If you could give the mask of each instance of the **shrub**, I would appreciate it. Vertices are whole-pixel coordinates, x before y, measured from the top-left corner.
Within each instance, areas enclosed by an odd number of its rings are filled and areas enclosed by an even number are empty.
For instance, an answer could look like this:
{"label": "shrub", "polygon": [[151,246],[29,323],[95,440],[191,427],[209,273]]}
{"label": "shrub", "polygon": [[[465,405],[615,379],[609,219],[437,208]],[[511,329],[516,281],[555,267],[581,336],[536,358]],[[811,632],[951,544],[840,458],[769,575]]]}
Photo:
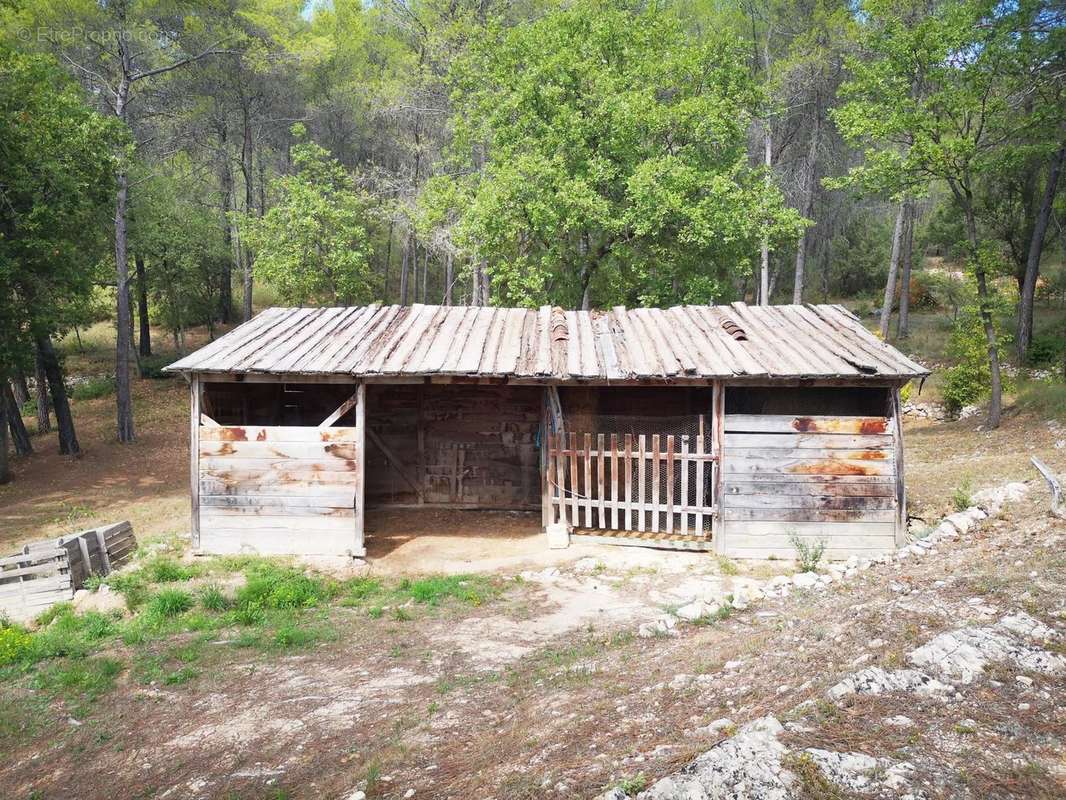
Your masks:
{"label": "shrub", "polygon": [[1033,367],[1048,367],[1057,366],[1062,363],[1066,352],[1066,336],[1061,331],[1042,334],[1032,338],[1029,349],[1026,355],[1026,364]]}
{"label": "shrub", "polygon": [[265,614],[262,605],[256,601],[246,601],[240,603],[232,612],[233,618],[236,623],[249,626],[253,625],[257,625],[263,621]]}
{"label": "shrub", "polygon": [[[956,414],[964,407],[978,401],[990,391],[991,375],[988,357],[988,343],[977,308],[968,307],[954,324],[947,348],[948,356],[956,363],[947,370],[942,394],[945,407],[951,413]],[[1001,364],[1004,359],[1005,347],[1011,338],[1002,332],[997,324],[997,341]],[[1009,388],[1008,375],[1002,371],[1003,388],[1006,392]]]}
{"label": "shrub", "polygon": [[152,617],[161,618],[167,618],[176,616],[192,608],[194,604],[193,596],[185,590],[171,588],[162,590],[149,600],[146,607],[146,614]]}
{"label": "shrub", "polygon": [[972,505],[972,481],[966,480],[955,489],[952,496],[953,505],[956,511],[964,511]]}
{"label": "shrub", "polygon": [[33,638],[31,634],[22,628],[14,625],[4,625],[0,630],[0,667],[23,660],[32,648]]}
{"label": "shrub", "polygon": [[70,392],[71,398],[78,401],[83,401],[96,399],[107,396],[114,393],[116,385],[114,377],[103,377],[91,378],[73,386]]}
{"label": "shrub", "polygon": [[170,379],[175,377],[173,374],[162,371],[172,359],[162,356],[150,356],[148,357],[141,357],[139,362],[140,370],[140,376],[147,379],[160,380]]}
{"label": "shrub", "polygon": [[826,550],[826,540],[809,541],[794,533],[789,536],[789,541],[797,553],[797,561],[802,572],[815,572]]}

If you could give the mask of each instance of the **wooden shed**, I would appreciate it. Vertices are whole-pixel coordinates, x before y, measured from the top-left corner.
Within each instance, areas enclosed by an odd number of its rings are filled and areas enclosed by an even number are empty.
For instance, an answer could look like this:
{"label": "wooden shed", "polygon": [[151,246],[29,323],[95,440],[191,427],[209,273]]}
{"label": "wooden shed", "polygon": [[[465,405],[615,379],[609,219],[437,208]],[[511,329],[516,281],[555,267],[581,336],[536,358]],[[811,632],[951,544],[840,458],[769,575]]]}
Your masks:
{"label": "wooden shed", "polygon": [[830,557],[883,554],[902,543],[906,519],[899,387],[929,372],[868,332],[856,317],[839,305],[750,306],[736,305],[593,311],[414,305],[329,308],[272,308],[168,368],[186,375],[191,387],[191,473],[193,542],[201,551],[365,555],[365,516],[378,508],[539,509],[544,530],[604,542],[714,551],[734,557],[793,557],[793,537],[825,541]]}

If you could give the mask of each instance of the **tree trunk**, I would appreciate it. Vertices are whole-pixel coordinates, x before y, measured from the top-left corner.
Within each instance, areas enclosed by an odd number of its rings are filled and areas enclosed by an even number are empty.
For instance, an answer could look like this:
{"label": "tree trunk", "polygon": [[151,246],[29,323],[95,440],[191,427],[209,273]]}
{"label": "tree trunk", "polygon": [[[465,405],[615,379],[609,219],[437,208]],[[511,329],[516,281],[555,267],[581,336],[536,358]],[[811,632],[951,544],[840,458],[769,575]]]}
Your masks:
{"label": "tree trunk", "polygon": [[899,314],[897,322],[897,338],[901,340],[909,337],[909,316],[910,286],[913,256],[913,246],[914,230],[916,219],[916,209],[913,202],[909,202],[905,222],[905,231],[902,242],[901,265],[902,263]]}
{"label": "tree trunk", "polygon": [[37,352],[35,358],[35,387],[37,427],[38,433],[47,433],[51,431],[50,402],[47,386],[47,379],[41,354]]}
{"label": "tree trunk", "polygon": [[[118,441],[125,443],[135,440],[133,417],[130,368],[131,332],[131,312],[129,298],[129,273],[127,255],[127,201],[128,183],[125,171],[120,171],[118,177],[118,189],[116,197],[115,224],[115,246],[117,277],[116,364],[117,431]],[[53,389],[53,398],[62,442],[63,432],[59,418],[60,410],[55,402],[55,394]],[[50,388],[53,379],[49,372]]]}
{"label": "tree trunk", "polygon": [[409,265],[410,260],[411,238],[409,234],[405,241],[401,261],[400,286],[400,305],[405,307],[408,303]]}
{"label": "tree trunk", "polygon": [[887,341],[897,279],[906,201],[899,201],[891,247],[890,261],[880,320],[880,332],[881,338]]}
{"label": "tree trunk", "polygon": [[[759,305],[769,305],[770,290],[769,281],[769,242],[768,237],[764,236],[761,246],[760,259],[760,282]],[[765,181],[768,186],[771,182],[772,152],[772,134],[769,120],[767,120],[764,127],[764,164],[766,171]]]}
{"label": "tree trunk", "polygon": [[445,282],[442,305],[449,306],[453,305],[453,292],[454,270],[453,255],[450,250],[446,253],[445,276]]}
{"label": "tree trunk", "polygon": [[[812,214],[815,195],[815,181],[820,128],[820,108],[816,107],[810,144],[806,165],[803,201],[800,210],[805,219],[810,219]],[[801,304],[803,300],[806,261],[809,242],[809,229],[805,228],[798,242],[796,254],[792,304]]]}
{"label": "tree trunk", "polygon": [[25,375],[21,370],[17,368],[12,378],[12,386],[15,398],[20,408],[29,402],[30,397],[28,385]]}
{"label": "tree trunk", "polygon": [[138,294],[139,348],[139,356],[148,357],[152,356],[149,317],[149,312],[146,271],[143,257],[137,255],[135,260]]}
{"label": "tree trunk", "polygon": [[8,457],[7,431],[8,427],[6,421],[6,411],[0,404],[0,484],[7,484],[11,479]]}
{"label": "tree trunk", "polygon": [[1051,163],[1040,208],[1036,218],[1031,240],[1029,245],[1025,272],[1020,295],[1016,344],[1019,355],[1023,357],[1027,354],[1032,338],[1035,292],[1044,242],[1053,209],[1058,183],[1066,156],[1066,143],[1062,143]]}
{"label": "tree trunk", "polygon": [[220,320],[224,325],[232,320],[233,310],[232,297],[233,287],[232,283],[234,264],[230,259],[234,255],[232,229],[232,225],[229,214],[233,200],[233,177],[228,158],[226,128],[223,126],[220,132],[220,147],[222,154],[222,162],[220,172],[220,179],[222,199],[222,222],[226,249],[229,256],[223,264],[220,280],[219,313]]}
{"label": "tree trunk", "polygon": [[0,380],[0,403],[6,412],[7,422],[16,454],[22,456],[31,454],[33,450],[29,434],[22,419],[21,412],[11,388],[7,380]]}
{"label": "tree trunk", "polygon": [[393,244],[394,225],[394,221],[390,221],[388,232],[386,252],[384,263],[383,276],[383,290],[382,297],[384,302],[388,303],[389,291],[389,284],[391,261],[391,256]]}
{"label": "tree trunk", "polygon": [[426,302],[428,295],[428,275],[430,259],[430,253],[427,245],[424,252],[422,278],[422,290],[421,294],[423,303]]}
{"label": "tree trunk", "polygon": [[62,368],[49,336],[37,336],[36,341],[37,351],[44,366],[51,398],[55,411],[59,440],[60,453],[75,456],[81,455],[64,383]]}
{"label": "tree trunk", "polygon": [[[243,114],[243,129],[241,166],[245,187],[245,213],[250,216],[254,210],[254,189],[252,175],[252,161],[253,147],[251,127],[246,108]],[[253,297],[253,259],[249,248],[245,245],[243,249],[243,321],[251,320],[253,313],[252,301]]]}

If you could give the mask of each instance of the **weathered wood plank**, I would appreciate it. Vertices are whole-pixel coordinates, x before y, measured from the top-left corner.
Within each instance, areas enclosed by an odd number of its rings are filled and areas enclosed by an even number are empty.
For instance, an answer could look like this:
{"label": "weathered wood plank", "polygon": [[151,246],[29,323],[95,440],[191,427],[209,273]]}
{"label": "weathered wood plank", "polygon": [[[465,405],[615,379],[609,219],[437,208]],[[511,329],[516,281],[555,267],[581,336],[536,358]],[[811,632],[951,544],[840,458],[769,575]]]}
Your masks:
{"label": "weathered wood plank", "polygon": [[314,531],[312,535],[294,536],[291,529],[279,528],[252,528],[246,525],[239,527],[218,527],[214,525],[206,526],[202,533],[202,548],[209,552],[221,554],[255,553],[263,555],[282,555],[296,553],[302,555],[343,555],[351,549],[353,521],[349,521],[349,525],[343,529]]}
{"label": "weathered wood plank", "polygon": [[580,525],[579,510],[579,495],[578,472],[577,443],[577,434],[571,431],[569,434],[570,453],[570,481],[571,503],[571,516],[574,526]]}
{"label": "weathered wood plank", "polygon": [[[201,524],[206,529],[244,528],[256,532],[269,529],[278,529],[291,532],[294,538],[299,536],[302,532],[339,531],[351,534],[354,529],[354,509],[348,509],[343,516],[287,515],[274,515],[260,514],[253,517],[240,513],[241,509],[201,508]],[[352,547],[350,538],[346,547]]]}
{"label": "weathered wood plank", "polygon": [[894,476],[894,464],[890,461],[850,460],[831,458],[739,458],[730,453],[723,464],[724,474],[730,475],[760,473],[765,474],[781,474],[829,476]]}
{"label": "weathered wood plank", "polygon": [[724,520],[745,520],[793,522],[890,523],[895,519],[895,510],[859,509],[842,510],[836,509],[804,508],[743,508],[727,506],[720,511]]}
{"label": "weathered wood plank", "polygon": [[637,520],[638,518],[638,532],[645,532],[645,504],[646,466],[646,436],[641,433],[638,437],[638,508]]}
{"label": "weathered wood plank", "polygon": [[890,432],[889,420],[883,417],[835,416],[749,415],[739,414],[725,414],[725,433],[749,432],[756,433],[806,433],[868,435],[884,434]]}
{"label": "weathered wood plank", "polygon": [[201,442],[198,452],[202,458],[216,457],[227,457],[251,459],[282,459],[323,461],[327,462],[331,459],[358,460],[358,446],[356,442],[340,442],[300,443],[269,441],[253,441],[251,442]]}
{"label": "weathered wood plank", "polygon": [[584,489],[585,527],[589,528],[593,527],[593,508],[594,496],[592,478],[592,438],[590,433],[585,433],[583,437],[584,441],[582,454],[584,471]]}
{"label": "weathered wood plank", "polygon": [[660,518],[659,520],[660,476],[660,435],[652,434],[652,450],[654,455],[651,462],[652,472],[652,496],[651,501],[653,510],[652,513],[652,533],[659,532]]}
{"label": "weathered wood plank", "polygon": [[624,528],[628,531],[632,530],[633,473],[632,444],[632,434],[627,432],[624,436],[624,448],[625,500],[625,512]]}
{"label": "weathered wood plank", "polygon": [[784,495],[850,497],[892,497],[895,493],[890,477],[875,481],[855,482],[845,482],[827,479],[839,476],[829,476],[819,479],[819,476],[807,476],[818,480],[793,480],[802,476],[776,476],[764,476],[778,480],[748,480],[756,476],[730,476],[730,480],[724,486],[722,497],[723,503],[730,497],[736,495],[759,496],[765,495],[774,496]]}
{"label": "weathered wood plank", "polygon": [[[887,491],[874,495],[821,493],[821,488],[808,485],[808,491],[800,493],[766,492],[750,492],[746,493],[727,491],[722,498],[722,506],[729,508],[832,508],[840,509],[861,508],[874,508],[883,509],[896,507],[896,498],[892,495],[890,486],[886,486]],[[867,488],[860,486],[856,488]]]}
{"label": "weathered wood plank", "polygon": [[892,461],[894,456],[892,449],[862,449],[858,450],[848,449],[822,448],[794,448],[783,446],[781,447],[730,447],[729,452],[730,459],[783,459],[788,458],[811,459],[830,459],[884,461]]}
{"label": "weathered wood plank", "polygon": [[729,448],[764,448],[833,449],[891,449],[893,445],[893,437],[887,434],[865,435],[839,434],[805,434],[793,432],[791,433],[725,433],[724,445]]}
{"label": "weathered wood plank", "polygon": [[355,442],[357,434],[357,427],[337,427],[322,429],[317,427],[295,426],[260,426],[249,425],[241,426],[200,427],[200,442],[207,442]]}

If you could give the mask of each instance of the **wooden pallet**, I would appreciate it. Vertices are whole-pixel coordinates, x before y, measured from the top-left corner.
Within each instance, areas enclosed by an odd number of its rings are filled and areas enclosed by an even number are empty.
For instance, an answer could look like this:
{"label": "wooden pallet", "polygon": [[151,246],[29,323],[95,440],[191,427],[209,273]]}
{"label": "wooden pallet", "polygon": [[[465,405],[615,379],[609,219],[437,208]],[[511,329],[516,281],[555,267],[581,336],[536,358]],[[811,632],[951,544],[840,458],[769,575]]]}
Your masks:
{"label": "wooden pallet", "polygon": [[83,588],[89,577],[106,575],[131,558],[137,544],[129,522],[122,522],[54,539],[33,542],[24,546],[21,552],[0,558],[0,613],[20,621],[31,619],[55,603],[72,600],[75,590]]}

